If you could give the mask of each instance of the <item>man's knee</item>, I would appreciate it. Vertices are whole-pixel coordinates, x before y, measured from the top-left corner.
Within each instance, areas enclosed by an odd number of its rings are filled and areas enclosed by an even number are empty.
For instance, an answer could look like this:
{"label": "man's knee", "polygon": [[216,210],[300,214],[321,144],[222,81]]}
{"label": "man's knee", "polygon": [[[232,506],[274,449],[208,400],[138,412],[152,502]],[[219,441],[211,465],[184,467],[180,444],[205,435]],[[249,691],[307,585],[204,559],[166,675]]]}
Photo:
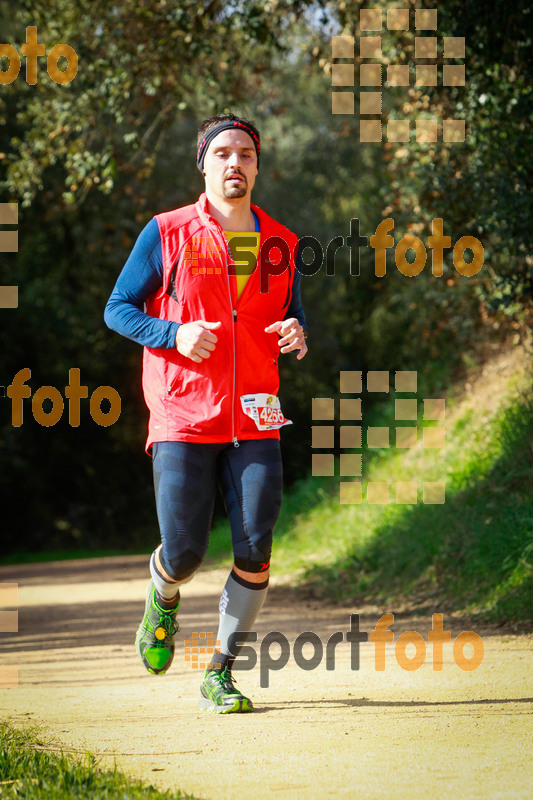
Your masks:
{"label": "man's knee", "polygon": [[269,572],[270,558],[266,557],[262,560],[255,560],[234,556],[234,562],[236,567],[244,572],[256,574]]}
{"label": "man's knee", "polygon": [[268,570],[272,548],[272,540],[273,532],[271,528],[261,533],[252,531],[248,533],[248,539],[246,543],[241,543],[239,547],[234,547],[234,561],[237,567],[242,570],[251,573],[258,573]]}
{"label": "man's knee", "polygon": [[202,558],[189,549],[178,556],[167,560],[160,552],[160,558],[165,572],[175,581],[183,582],[192,578],[202,562]]}

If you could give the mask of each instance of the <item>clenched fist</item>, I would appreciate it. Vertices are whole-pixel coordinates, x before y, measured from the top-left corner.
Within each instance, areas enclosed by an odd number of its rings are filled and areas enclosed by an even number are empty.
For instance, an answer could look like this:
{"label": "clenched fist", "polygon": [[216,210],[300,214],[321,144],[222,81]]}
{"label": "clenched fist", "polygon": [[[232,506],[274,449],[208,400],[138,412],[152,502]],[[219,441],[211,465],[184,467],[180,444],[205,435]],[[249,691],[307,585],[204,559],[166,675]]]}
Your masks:
{"label": "clenched fist", "polygon": [[176,349],[183,355],[198,363],[205,359],[210,357],[210,353],[214,351],[218,337],[212,331],[220,328],[222,322],[209,322],[202,320],[199,320],[188,323],[181,324],[176,335]]}

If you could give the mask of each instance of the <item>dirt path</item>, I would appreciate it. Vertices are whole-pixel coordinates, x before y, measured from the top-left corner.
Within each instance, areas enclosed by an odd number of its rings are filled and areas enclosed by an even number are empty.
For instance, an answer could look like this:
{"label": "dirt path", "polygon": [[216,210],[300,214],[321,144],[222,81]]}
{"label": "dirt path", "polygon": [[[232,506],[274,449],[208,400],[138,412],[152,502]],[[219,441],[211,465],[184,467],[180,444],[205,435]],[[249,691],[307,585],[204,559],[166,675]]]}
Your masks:
{"label": "dirt path", "polygon": [[[258,648],[268,631],[282,631],[291,644],[291,656],[285,669],[270,673],[270,687],[261,689],[259,668],[238,674],[240,688],[253,697],[257,714],[217,716],[196,711],[200,674],[184,658],[184,641],[195,631],[216,631],[218,597],[227,573],[217,570],[201,572],[183,591],[180,635],[174,666],[165,677],[145,674],[133,647],[135,629],[142,614],[147,573],[145,556],[0,568],[0,583],[18,582],[19,632],[0,634],[0,665],[18,665],[19,687],[0,689],[0,716],[17,724],[44,723],[66,747],[77,752],[88,749],[130,774],[164,788],[181,788],[201,798],[248,800],[273,797],[307,800],[326,797],[389,798],[532,798],[533,635],[518,635],[474,626],[445,614],[444,626],[453,636],[472,627],[483,637],[484,662],[474,672],[463,671],[454,663],[451,644],[445,644],[443,671],[433,671],[430,645],[422,668],[408,673],[397,664],[394,645],[387,645],[385,672],[374,669],[374,643],[361,644],[360,670],[351,670],[349,643],[337,645],[335,670],[326,671],[325,659],[311,672],[297,667],[291,642],[303,631],[314,630],[325,644],[334,631],[349,631],[349,613],[361,613],[361,630],[371,631],[386,609],[326,607],[314,601],[305,602],[284,588],[273,585],[258,627]],[[395,639],[405,630],[417,630],[427,639],[433,608],[422,615],[395,614]],[[276,658],[280,649],[272,644],[271,655]]]}

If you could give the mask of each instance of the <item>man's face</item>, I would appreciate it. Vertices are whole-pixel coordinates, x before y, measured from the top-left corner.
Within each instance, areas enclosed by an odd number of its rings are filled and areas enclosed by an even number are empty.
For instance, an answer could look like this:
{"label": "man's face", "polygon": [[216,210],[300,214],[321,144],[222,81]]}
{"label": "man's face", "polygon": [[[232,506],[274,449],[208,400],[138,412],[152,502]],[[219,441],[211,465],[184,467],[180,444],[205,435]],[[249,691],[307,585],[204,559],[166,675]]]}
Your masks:
{"label": "man's face", "polygon": [[206,179],[206,186],[214,195],[226,199],[235,199],[244,197],[250,194],[255,182],[255,177],[257,173],[257,157],[253,141],[245,131],[237,130],[225,130],[215,137],[209,146],[204,159],[204,172]]}

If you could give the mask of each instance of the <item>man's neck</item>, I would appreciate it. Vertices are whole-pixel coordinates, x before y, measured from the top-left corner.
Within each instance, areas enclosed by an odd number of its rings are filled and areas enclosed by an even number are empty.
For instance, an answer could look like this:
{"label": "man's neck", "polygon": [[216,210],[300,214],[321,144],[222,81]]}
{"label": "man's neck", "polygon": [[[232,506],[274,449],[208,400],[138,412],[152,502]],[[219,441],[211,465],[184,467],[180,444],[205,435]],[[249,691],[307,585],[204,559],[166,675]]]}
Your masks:
{"label": "man's neck", "polygon": [[244,232],[247,231],[255,231],[255,222],[250,205],[250,197],[248,196],[242,198],[226,199],[217,197],[211,198],[208,193],[207,198],[207,206],[209,214],[216,219],[224,230]]}

